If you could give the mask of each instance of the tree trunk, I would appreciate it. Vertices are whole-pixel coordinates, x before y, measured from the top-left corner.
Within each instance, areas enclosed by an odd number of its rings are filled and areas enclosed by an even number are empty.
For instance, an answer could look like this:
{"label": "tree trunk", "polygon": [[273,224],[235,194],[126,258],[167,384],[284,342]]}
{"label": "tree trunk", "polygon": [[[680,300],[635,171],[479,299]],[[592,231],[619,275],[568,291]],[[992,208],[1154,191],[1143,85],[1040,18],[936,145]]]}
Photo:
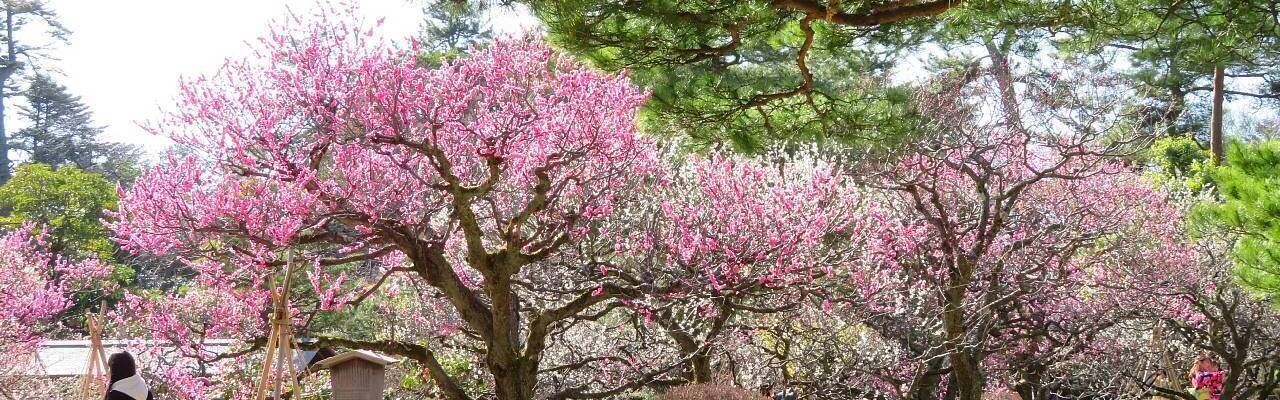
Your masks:
{"label": "tree trunk", "polygon": [[1224,66],[1220,65],[1215,68],[1213,76],[1213,102],[1211,118],[1210,135],[1210,146],[1212,161],[1214,165],[1220,165],[1224,163],[1223,134],[1223,123],[1225,88],[1225,70]]}
{"label": "tree trunk", "polygon": [[525,363],[518,361],[507,363],[491,363],[489,368],[494,378],[496,400],[535,400],[534,393],[536,382],[536,375],[529,372],[536,371],[536,365],[531,369]]}
{"label": "tree trunk", "polygon": [[711,366],[711,357],[706,353],[709,353],[709,347],[697,352],[690,361],[692,369],[692,381],[695,383],[710,383],[713,378],[713,370]]}
{"label": "tree trunk", "polygon": [[1008,57],[1004,51],[991,41],[987,40],[985,45],[992,62],[992,73],[996,81],[1000,94],[1002,106],[1009,129],[1020,134],[1025,131],[1020,115],[1021,111],[1018,106],[1017,95],[1014,85],[1015,81]]}
{"label": "tree trunk", "polygon": [[525,347],[520,338],[521,316],[519,306],[519,297],[514,288],[512,276],[518,268],[510,265],[502,265],[496,269],[500,273],[488,275],[485,287],[492,303],[494,336],[486,340],[487,360],[489,368],[494,377],[496,398],[500,400],[534,400],[534,390],[537,378],[536,374],[539,361],[538,357],[531,358],[521,357]]}
{"label": "tree trunk", "polygon": [[952,286],[945,290],[946,305],[943,311],[943,322],[946,339],[944,346],[950,362],[958,400],[981,400],[983,392],[983,380],[979,364],[974,356],[974,349],[969,349],[966,342],[968,334],[963,309],[966,285],[952,283]]}
{"label": "tree trunk", "polygon": [[4,122],[5,116],[5,111],[4,102],[6,93],[4,89],[5,83],[9,79],[5,75],[0,81],[0,184],[4,184],[12,177],[11,168],[11,163],[9,157],[9,148],[7,132]]}
{"label": "tree trunk", "polygon": [[1186,93],[1181,86],[1175,85],[1169,89],[1169,106],[1162,118],[1163,118],[1163,123],[1167,124],[1166,129],[1166,134],[1171,137],[1184,135],[1187,133],[1178,131],[1177,121],[1185,111],[1186,107]]}
{"label": "tree trunk", "polygon": [[14,39],[13,13],[12,9],[6,9],[5,13],[6,19],[6,28],[7,56],[6,64],[0,70],[0,184],[7,182],[12,176],[11,162],[9,156],[10,147],[8,143],[8,135],[4,124],[5,116],[4,104],[6,95],[4,88],[17,69],[19,65],[16,59],[17,51]]}
{"label": "tree trunk", "polygon": [[937,400],[939,397],[938,389],[944,375],[945,374],[937,372],[944,368],[943,359],[935,357],[929,360],[927,364],[928,370],[924,374],[913,381],[907,398],[911,400]]}
{"label": "tree trunk", "polygon": [[1045,396],[1044,383],[1044,376],[1046,368],[1042,365],[1038,363],[1032,363],[1023,367],[1022,366],[1021,381],[1014,385],[1014,389],[1023,400],[1044,400]]}
{"label": "tree trunk", "polygon": [[[691,383],[710,383],[714,378],[713,359],[710,346],[705,346],[704,340],[699,340],[696,334],[685,331],[669,312],[665,312],[655,317],[655,322],[664,329],[679,348],[681,356],[686,359],[682,378]],[[722,308],[704,335],[706,341],[714,340],[724,328],[726,322],[733,314],[732,310]],[[785,365],[783,369],[784,375],[786,370]]]}
{"label": "tree trunk", "polygon": [[947,382],[945,389],[940,397],[941,400],[958,400],[957,390],[958,392],[958,386],[956,382],[955,374],[950,374],[946,376]]}
{"label": "tree trunk", "polygon": [[1221,396],[1219,400],[1232,400],[1236,398],[1236,394],[1240,385],[1240,377],[1245,370],[1243,360],[1235,359],[1237,360],[1228,360],[1226,364],[1227,369]]}

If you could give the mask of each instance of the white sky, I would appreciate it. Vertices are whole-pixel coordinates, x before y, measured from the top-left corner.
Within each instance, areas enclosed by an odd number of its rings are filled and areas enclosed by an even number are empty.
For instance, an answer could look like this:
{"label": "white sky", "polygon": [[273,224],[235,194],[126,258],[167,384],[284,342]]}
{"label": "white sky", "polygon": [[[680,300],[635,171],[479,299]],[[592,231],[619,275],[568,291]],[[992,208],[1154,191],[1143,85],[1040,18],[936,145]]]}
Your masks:
{"label": "white sky", "polygon": [[[313,0],[50,0],[49,4],[59,15],[60,21],[72,32],[67,45],[61,45],[49,52],[60,60],[53,62],[59,71],[54,75],[71,93],[81,96],[101,125],[106,125],[106,140],[142,144],[153,155],[168,146],[167,140],[143,132],[136,123],[159,117],[161,108],[175,97],[179,77],[192,77],[214,72],[228,56],[239,57],[247,54],[246,43],[262,36],[271,20],[282,18],[289,9],[304,15],[318,3]],[[417,34],[423,17],[421,0],[364,0],[359,2],[361,11],[370,22],[385,17],[382,29],[385,37],[405,37]],[[494,31],[506,33],[522,31],[536,24],[529,16],[516,16],[509,10],[499,10],[492,15]],[[10,131],[20,128],[13,119],[14,111],[9,108]]]}

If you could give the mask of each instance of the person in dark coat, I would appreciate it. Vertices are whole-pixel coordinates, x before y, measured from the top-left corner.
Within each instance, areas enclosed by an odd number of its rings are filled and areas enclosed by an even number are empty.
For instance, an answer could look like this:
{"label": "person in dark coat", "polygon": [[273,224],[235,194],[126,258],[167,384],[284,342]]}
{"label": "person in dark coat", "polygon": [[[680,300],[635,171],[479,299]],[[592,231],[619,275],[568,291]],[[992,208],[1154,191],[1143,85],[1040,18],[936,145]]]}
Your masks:
{"label": "person in dark coat", "polygon": [[111,355],[108,359],[107,366],[110,379],[108,389],[104,399],[109,400],[154,400],[149,387],[137,371],[136,363],[132,355],[126,351]]}

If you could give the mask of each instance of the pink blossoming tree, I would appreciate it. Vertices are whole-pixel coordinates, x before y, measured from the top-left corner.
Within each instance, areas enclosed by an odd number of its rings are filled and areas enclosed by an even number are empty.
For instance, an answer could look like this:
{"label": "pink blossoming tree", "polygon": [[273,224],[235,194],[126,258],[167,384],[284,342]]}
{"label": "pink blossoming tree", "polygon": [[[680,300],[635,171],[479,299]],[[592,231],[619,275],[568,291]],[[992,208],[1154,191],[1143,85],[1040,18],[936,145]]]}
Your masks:
{"label": "pink blossoming tree", "polygon": [[44,231],[33,225],[25,225],[0,237],[0,354],[6,354],[0,361],[0,394],[16,397],[17,393],[7,393],[9,389],[22,390],[19,382],[12,380],[19,376],[29,374],[38,366],[32,364],[34,355],[40,344],[52,333],[57,332],[65,312],[72,304],[72,297],[100,287],[98,282],[110,274],[112,267],[97,260],[74,261],[58,256],[50,251]]}
{"label": "pink blossoming tree", "polygon": [[[942,82],[943,91],[920,96],[921,138],[881,164],[820,162],[773,165],[714,155],[705,158],[666,154],[636,133],[635,115],[646,96],[623,76],[604,74],[567,59],[536,40],[508,39],[434,69],[419,65],[416,48],[396,49],[344,13],[330,12],[311,20],[291,19],[258,44],[257,60],[231,61],[215,75],[186,82],[175,110],[150,128],[181,147],[125,191],[111,225],[125,250],[176,256],[194,277],[190,286],[164,295],[129,296],[119,315],[131,333],[168,342],[186,360],[159,374],[181,399],[244,394],[266,332],[269,289],[289,264],[298,269],[290,293],[297,330],[317,345],[374,350],[408,358],[434,383],[431,394],[449,399],[608,398],[639,389],[709,381],[746,364],[777,369],[787,378],[822,380],[795,370],[812,359],[841,362],[824,377],[903,398],[977,400],[988,390],[1008,387],[1035,399],[1069,376],[1059,367],[1099,355],[1123,337],[1120,324],[1156,317],[1181,332],[1223,332],[1170,323],[1207,305],[1180,295],[1146,296],[1151,290],[1186,282],[1158,270],[1196,271],[1197,256],[1181,239],[1181,209],[1115,156],[1129,148],[1113,82],[1046,75],[1042,81],[999,76]],[[213,351],[204,340],[227,337],[241,342],[230,352]],[[334,319],[366,317],[357,333],[335,328]],[[223,380],[201,376],[220,363]],[[736,358],[750,351],[760,362]],[[1216,333],[1196,333],[1211,344]]]}
{"label": "pink blossoming tree", "polygon": [[638,202],[613,221],[624,237],[617,244],[618,255],[603,274],[643,284],[624,298],[643,319],[653,324],[640,325],[643,333],[669,338],[682,365],[680,381],[703,383],[714,381],[717,361],[751,335],[750,319],[793,311],[807,304],[821,303],[821,284],[847,259],[850,232],[857,229],[858,197],[853,187],[828,166],[802,163],[773,167],[741,159],[714,157],[685,163],[673,159],[674,169],[663,183],[646,188],[644,201]]}
{"label": "pink blossoming tree", "polygon": [[[266,62],[231,62],[217,75],[187,83],[173,117],[153,129],[192,150],[190,156],[176,156],[145,174],[124,196],[113,226],[125,248],[215,261],[195,264],[203,287],[241,293],[231,297],[250,304],[262,304],[263,276],[280,269],[287,251],[296,251],[322,302],[308,312],[358,305],[366,292],[378,290],[383,278],[353,292],[343,275],[326,273],[328,267],[378,259],[381,276],[408,274],[435,289],[461,321],[460,329],[481,344],[484,361],[500,399],[532,399],[548,336],[566,320],[616,295],[614,287],[584,283],[545,290],[544,270],[563,267],[547,260],[575,259],[569,244],[607,214],[627,189],[649,177],[655,168],[652,144],[635,136],[633,116],[644,95],[622,77],[599,75],[561,57],[542,44],[523,40],[502,41],[472,57],[432,70],[417,67],[414,51],[387,49],[364,28],[321,19],[299,29],[288,27],[264,40],[259,49]],[[430,348],[411,342],[361,341],[332,337],[332,343],[395,353],[421,362],[449,398],[470,398],[447,374]],[[214,317],[216,326],[239,327],[247,314],[266,310],[249,306]]]}
{"label": "pink blossoming tree", "polygon": [[1132,298],[1135,304],[1152,304],[1146,307],[1131,307],[1126,318],[1098,336],[1082,362],[1071,365],[1070,373],[1081,381],[1095,384],[1094,390],[1115,390],[1119,388],[1136,388],[1139,395],[1192,399],[1185,388],[1189,385],[1188,366],[1192,355],[1208,354],[1219,361],[1226,372],[1221,399],[1238,399],[1268,397],[1280,386],[1280,377],[1273,372],[1280,366],[1280,311],[1269,300],[1250,295],[1232,281],[1231,234],[1210,229],[1190,238],[1185,235],[1170,235],[1170,240],[1184,242],[1186,248],[1194,249],[1194,262],[1154,266],[1138,264],[1121,276],[1112,276],[1108,282],[1109,289]]}
{"label": "pink blossoming tree", "polygon": [[[501,40],[486,49],[433,70],[416,65],[414,49],[390,49],[366,27],[334,21],[332,13],[309,22],[293,20],[262,41],[258,48],[262,61],[231,61],[216,75],[187,82],[172,116],[151,128],[186,149],[143,175],[122,197],[112,225],[121,244],[130,251],[180,255],[196,275],[196,287],[173,298],[133,299],[130,311],[146,335],[174,342],[190,357],[214,363],[249,353],[213,354],[200,343],[202,337],[235,337],[251,350],[262,343],[268,274],[281,271],[291,253],[307,279],[291,288],[299,330],[323,345],[375,350],[407,357],[422,365],[444,398],[467,399],[480,395],[442,365],[443,357],[468,356],[484,369],[484,383],[498,400],[542,397],[595,398],[639,387],[670,370],[646,365],[615,343],[579,352],[569,335],[590,332],[619,311],[648,321],[682,294],[698,293],[705,301],[696,308],[719,316],[751,302],[713,303],[710,293],[749,293],[811,278],[823,263],[807,261],[826,234],[847,224],[839,180],[823,172],[788,183],[762,168],[725,160],[696,163],[695,175],[664,170],[654,143],[636,136],[634,115],[646,96],[623,77],[595,72],[532,40]],[[399,322],[372,336],[329,334],[316,325],[326,314],[372,306]],[[663,229],[650,231],[617,221],[620,213],[649,214]],[[676,362],[705,377],[701,352],[675,340],[695,358]],[[539,380],[548,371],[580,380]],[[206,395],[205,382],[184,397]],[[695,198],[664,197],[694,189]],[[712,340],[719,332],[713,328],[698,340]],[[649,251],[663,253],[660,260],[645,257]],[[421,301],[393,302],[400,295]]]}
{"label": "pink blossoming tree", "polygon": [[1123,318],[1119,313],[1135,305],[1105,285],[1107,280],[1125,276],[1123,268],[1193,263],[1194,256],[1177,242],[1180,214],[1163,193],[1114,158],[1126,148],[1123,116],[1116,114],[1118,94],[1106,92],[1106,79],[1089,78],[1087,87],[1074,78],[1050,75],[1040,82],[1027,78],[1027,94],[1009,95],[1000,76],[943,81],[941,92],[922,95],[919,102],[928,122],[918,142],[891,162],[871,166],[863,181],[884,199],[867,213],[872,220],[862,241],[865,254],[852,272],[845,302],[885,339],[898,342],[901,358],[865,371],[884,378],[875,384],[905,398],[932,398],[945,390],[963,400],[977,400],[990,389],[1012,386],[1028,398],[1042,398],[1049,367],[1072,358],[1092,343],[1092,337]]}

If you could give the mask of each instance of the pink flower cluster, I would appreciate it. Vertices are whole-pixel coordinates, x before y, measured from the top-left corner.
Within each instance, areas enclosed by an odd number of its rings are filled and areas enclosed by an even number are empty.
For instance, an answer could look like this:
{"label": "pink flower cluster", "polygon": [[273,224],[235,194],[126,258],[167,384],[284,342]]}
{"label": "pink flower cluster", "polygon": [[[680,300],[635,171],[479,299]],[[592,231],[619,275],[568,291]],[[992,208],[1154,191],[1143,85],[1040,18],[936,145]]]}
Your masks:
{"label": "pink flower cluster", "polygon": [[0,364],[26,361],[23,355],[32,350],[42,341],[44,332],[52,327],[58,317],[72,305],[71,296],[93,289],[111,289],[100,282],[112,273],[112,266],[97,260],[74,261],[66,259],[49,251],[44,231],[35,225],[27,224],[0,237],[0,351],[8,355]]}

